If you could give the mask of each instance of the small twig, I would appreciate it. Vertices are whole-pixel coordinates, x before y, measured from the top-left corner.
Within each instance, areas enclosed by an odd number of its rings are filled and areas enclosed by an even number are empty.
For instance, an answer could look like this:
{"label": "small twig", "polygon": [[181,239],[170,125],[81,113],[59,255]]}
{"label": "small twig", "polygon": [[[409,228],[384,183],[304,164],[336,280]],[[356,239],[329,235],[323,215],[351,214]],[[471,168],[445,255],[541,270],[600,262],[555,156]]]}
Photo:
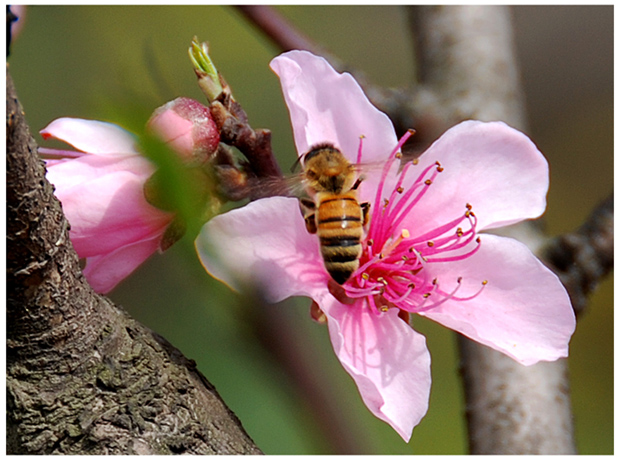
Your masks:
{"label": "small twig", "polygon": [[319,52],[318,46],[302,34],[280,15],[275,11],[273,7],[257,5],[244,5],[235,7],[243,14],[264,34],[270,38],[278,47],[282,51],[287,51],[296,49],[315,52]]}
{"label": "small twig", "polygon": [[[421,119],[415,105],[410,103],[413,98],[407,89],[390,89],[372,84],[364,73],[344,63],[319,44],[311,40],[290,24],[273,6],[237,6],[236,8],[243,13],[245,17],[270,39],[275,46],[282,52],[296,49],[310,51],[327,59],[334,68],[341,72],[348,72],[352,74],[375,106],[390,116],[395,126],[397,133],[404,134],[409,128],[416,127],[419,134],[413,138],[410,147],[411,149],[420,150],[434,140],[434,137],[430,138],[425,135],[430,130],[420,129],[423,125],[433,124],[430,119]],[[421,92],[421,88],[416,88],[416,92]]]}
{"label": "small twig", "polygon": [[574,308],[577,314],[582,313],[586,306],[588,297],[603,278],[607,276],[613,268],[614,241],[613,210],[613,193],[597,207],[590,215],[584,224],[574,232],[565,234],[551,240],[543,250],[542,254],[567,288]]}
{"label": "small twig", "polygon": [[[220,145],[214,166],[214,170],[217,177],[218,191],[225,199],[235,201],[248,197],[252,200],[263,197],[260,187],[251,187],[256,179],[282,179],[282,173],[272,152],[271,139],[271,131],[264,129],[254,130],[249,124],[247,115],[241,106],[230,97],[223,97],[211,103],[210,108],[214,119],[220,132]],[[245,157],[246,161],[241,162],[242,170],[237,166],[232,158],[232,154],[228,146],[236,147]]]}
{"label": "small twig", "polygon": [[247,115],[239,103],[229,97],[225,97],[220,100],[214,101],[210,106],[212,114],[220,131],[221,142],[238,148],[247,159],[255,175],[260,178],[273,177],[281,177],[282,173],[273,155],[271,147],[271,134],[269,130],[262,129],[254,130],[249,124]]}
{"label": "small twig", "polygon": [[[251,195],[250,180],[257,178],[281,178],[282,174],[273,154],[271,144],[271,134],[269,130],[261,129],[255,130],[250,126],[248,116],[239,103],[235,100],[231,88],[217,69],[209,54],[207,42],[200,43],[195,35],[188,51],[199,86],[209,102],[209,108],[221,137],[218,150],[211,164],[214,168],[217,183],[216,192],[225,200],[237,201]],[[235,160],[231,147],[235,147],[244,155],[244,159]]]}

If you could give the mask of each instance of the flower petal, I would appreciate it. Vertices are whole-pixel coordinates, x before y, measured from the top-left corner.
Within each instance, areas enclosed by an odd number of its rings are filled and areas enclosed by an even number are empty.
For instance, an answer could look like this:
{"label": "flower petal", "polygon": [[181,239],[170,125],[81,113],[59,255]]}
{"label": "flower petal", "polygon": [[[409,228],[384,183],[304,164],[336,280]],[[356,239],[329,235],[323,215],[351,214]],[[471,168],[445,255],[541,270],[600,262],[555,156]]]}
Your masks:
{"label": "flower petal", "polygon": [[540,361],[552,361],[568,355],[568,344],[575,327],[575,318],[569,298],[559,279],[534,256],[526,246],[514,239],[484,234],[479,251],[467,259],[457,262],[437,264],[428,264],[427,268],[432,277],[437,277],[442,290],[450,292],[456,285],[455,279],[463,277],[457,296],[468,296],[478,291],[483,280],[489,281],[478,296],[468,301],[451,300],[422,314],[477,341],[506,354],[525,365],[530,365]]}
{"label": "flower petal", "polygon": [[155,208],[146,201],[143,190],[144,179],[130,172],[121,170],[95,179],[83,182],[66,188],[56,183],[56,195],[61,202],[66,216],[71,225],[71,241],[80,257],[90,257],[113,251],[122,246],[132,244],[155,235],[161,236],[172,218],[170,214]]}
{"label": "flower petal", "polygon": [[290,51],[279,56],[272,60],[270,66],[280,78],[284,97],[289,109],[298,155],[306,153],[310,147],[318,143],[331,142],[341,149],[345,156],[352,162],[356,160],[360,137],[365,136],[363,162],[386,161],[391,150],[398,144],[392,121],[386,115],[371,104],[359,85],[349,73],[337,73],[324,58],[318,57],[306,51]]}
{"label": "flower petal", "polygon": [[89,153],[102,155],[111,154],[130,154],[134,155],[137,153],[134,137],[127,131],[114,124],[95,120],[89,120],[73,118],[60,118],[51,122],[47,127],[39,132],[46,139],[51,137],[56,138],[73,146],[78,150]]}
{"label": "flower petal", "polygon": [[78,158],[57,160],[46,160],[47,172],[46,178],[55,186],[56,190],[67,190],[72,187],[80,184],[84,184],[101,177],[119,172],[128,172],[145,181],[152,175],[155,170],[154,166],[146,159],[140,155],[124,156],[109,156],[85,155]]}
{"label": "flower petal", "polygon": [[161,234],[151,238],[140,241],[130,245],[123,246],[112,252],[100,256],[90,257],[86,259],[86,266],[83,271],[84,276],[95,291],[102,294],[106,294],[112,290],[117,284],[127,277],[150,256],[157,251]]}
{"label": "flower petal", "polygon": [[240,290],[246,283],[261,289],[269,302],[277,302],[294,295],[308,296],[312,297],[318,291],[326,291],[328,276],[325,270],[319,251],[318,239],[307,232],[297,199],[284,197],[271,197],[252,202],[245,206],[215,217],[204,225],[195,242],[199,257],[204,267],[211,275],[227,284],[234,289]]}
{"label": "flower petal", "polygon": [[416,206],[403,227],[415,230],[417,234],[422,234],[463,214],[467,203],[471,204],[478,219],[478,230],[496,228],[540,216],[546,208],[546,195],[549,183],[547,162],[532,141],[525,135],[501,122],[486,123],[474,121],[466,121],[446,131],[419,159],[419,164],[409,169],[409,177],[415,178],[425,167],[439,161],[443,167],[424,197]]}
{"label": "flower petal", "polygon": [[366,405],[373,414],[393,427],[405,441],[409,441],[413,429],[427,412],[431,385],[430,358],[424,336],[416,332],[398,316],[397,308],[379,315],[373,313],[360,302],[353,305],[343,305],[327,294],[316,300],[327,317],[330,336],[334,350],[345,369],[354,379]]}

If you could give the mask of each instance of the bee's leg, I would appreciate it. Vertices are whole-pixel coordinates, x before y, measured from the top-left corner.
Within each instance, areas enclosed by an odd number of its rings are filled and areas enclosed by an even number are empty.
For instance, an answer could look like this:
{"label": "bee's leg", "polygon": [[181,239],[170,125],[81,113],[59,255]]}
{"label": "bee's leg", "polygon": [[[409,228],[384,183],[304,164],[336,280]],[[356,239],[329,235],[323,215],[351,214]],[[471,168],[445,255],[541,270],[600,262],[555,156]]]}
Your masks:
{"label": "bee's leg", "polygon": [[362,209],[363,216],[362,221],[362,225],[365,226],[368,224],[370,218],[369,213],[371,205],[369,202],[365,202],[360,204],[360,206]]}
{"label": "bee's leg", "polygon": [[357,190],[357,189],[361,183],[364,179],[364,177],[363,176],[359,176],[356,181],[351,188],[351,190]]}
{"label": "bee's leg", "polygon": [[317,228],[315,218],[316,205],[313,201],[307,198],[300,198],[300,208],[305,221],[307,231],[312,234],[317,233]]}

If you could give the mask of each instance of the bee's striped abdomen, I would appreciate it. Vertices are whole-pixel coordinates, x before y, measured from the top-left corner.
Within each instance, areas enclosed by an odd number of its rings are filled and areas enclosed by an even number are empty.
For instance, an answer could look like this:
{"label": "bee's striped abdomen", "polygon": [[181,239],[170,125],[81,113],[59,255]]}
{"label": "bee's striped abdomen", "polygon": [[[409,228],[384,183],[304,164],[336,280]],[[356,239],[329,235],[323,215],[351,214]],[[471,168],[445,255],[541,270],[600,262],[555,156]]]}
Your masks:
{"label": "bee's striped abdomen", "polygon": [[337,283],[343,284],[359,266],[359,261],[362,251],[361,241],[363,234],[363,212],[357,200],[355,190],[341,195],[326,194],[318,197],[318,207],[316,213],[317,232],[319,239],[325,267],[328,272]]}

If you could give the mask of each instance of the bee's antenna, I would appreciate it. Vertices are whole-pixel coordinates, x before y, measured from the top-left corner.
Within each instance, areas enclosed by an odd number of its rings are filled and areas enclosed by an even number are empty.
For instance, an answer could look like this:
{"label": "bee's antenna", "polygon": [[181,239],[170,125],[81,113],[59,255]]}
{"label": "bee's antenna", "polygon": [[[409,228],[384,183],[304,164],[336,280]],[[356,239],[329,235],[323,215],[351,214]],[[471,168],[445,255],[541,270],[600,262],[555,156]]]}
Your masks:
{"label": "bee's antenna", "polygon": [[290,170],[291,173],[293,173],[301,163],[302,157],[305,157],[305,153],[304,155],[298,157],[291,167]]}

